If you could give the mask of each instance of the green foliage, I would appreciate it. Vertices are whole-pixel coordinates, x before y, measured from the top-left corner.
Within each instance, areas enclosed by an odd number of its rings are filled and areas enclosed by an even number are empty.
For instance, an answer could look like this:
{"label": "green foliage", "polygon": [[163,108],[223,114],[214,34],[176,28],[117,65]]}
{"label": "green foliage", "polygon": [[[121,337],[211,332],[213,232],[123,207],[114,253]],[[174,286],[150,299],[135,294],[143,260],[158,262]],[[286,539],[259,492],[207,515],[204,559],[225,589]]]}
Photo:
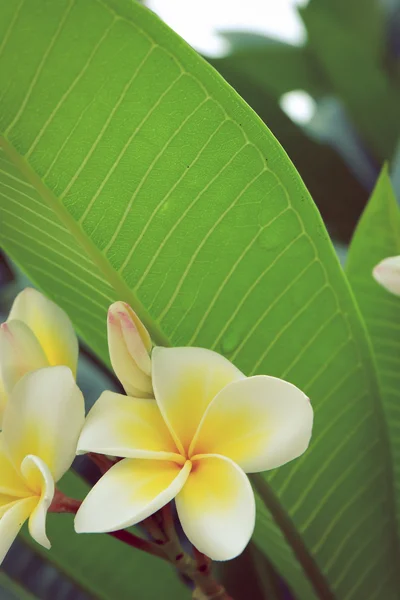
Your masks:
{"label": "green foliage", "polygon": [[330,87],[321,74],[316,61],[310,60],[310,52],[287,44],[277,43],[261,38],[255,49],[248,41],[250,36],[228,35],[229,39],[239,48],[227,57],[207,59],[249,104],[270,128],[287,152],[304,180],[333,236],[337,239],[348,240],[366,200],[366,193],[334,149],[308,136],[304,128],[297,125],[283,112],[278,103],[281,94],[296,89],[304,89],[317,98],[322,95],[325,86],[326,93],[330,92]]}
{"label": "green foliage", "polygon": [[385,257],[400,255],[400,212],[391,185],[386,167],[382,172],[366,209],[357,228],[349,251],[346,271],[367,327],[372,344],[379,375],[381,395],[389,434],[394,465],[398,520],[400,516],[400,425],[399,415],[400,389],[400,299],[387,291],[375,282],[372,276],[372,269]]}
{"label": "green foliage", "polygon": [[376,0],[350,2],[330,0],[312,0],[307,7],[300,11],[306,26],[309,39],[309,46],[331,84],[333,93],[342,100],[358,130],[376,157],[381,160],[391,157],[395,149],[400,131],[398,115],[398,108],[400,101],[400,92],[383,67],[384,57],[383,36],[384,26],[382,5]]}
{"label": "green foliage", "polygon": [[[315,434],[310,450],[296,462],[261,477],[256,542],[303,600],[315,598],[397,598],[397,546],[390,461],[375,372],[365,331],[320,216],[296,171],[270,131],[218,74],[149,11],[127,0],[32,0],[23,4],[12,0],[1,5],[0,90],[1,172],[0,182],[1,242],[8,253],[44,291],[67,310],[83,338],[107,362],[105,315],[109,303],[117,299],[128,301],[143,318],[156,343],[205,346],[224,353],[247,374],[268,373],[289,379],[308,393],[315,409]],[[105,563],[112,559],[123,590],[130,590],[137,573],[130,553],[122,560],[115,549],[99,554],[100,538],[91,535],[80,552],[80,538],[70,535],[48,556],[101,597],[123,598],[124,591],[110,596]],[[65,526],[58,519],[52,536],[63,535]],[[298,559],[311,577],[311,583],[301,570]]]}
{"label": "green foliage", "polygon": [[4,572],[0,572],[0,598],[3,600],[38,600],[36,597],[29,593],[17,583],[7,576]]}

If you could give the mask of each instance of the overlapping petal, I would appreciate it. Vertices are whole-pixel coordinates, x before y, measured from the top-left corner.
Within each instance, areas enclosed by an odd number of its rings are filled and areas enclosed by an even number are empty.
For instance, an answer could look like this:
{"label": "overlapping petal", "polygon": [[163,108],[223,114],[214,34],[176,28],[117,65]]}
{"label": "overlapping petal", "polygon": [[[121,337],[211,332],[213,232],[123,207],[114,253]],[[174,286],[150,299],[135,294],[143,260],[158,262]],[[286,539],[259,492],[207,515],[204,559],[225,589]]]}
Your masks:
{"label": "overlapping petal", "polygon": [[71,371],[68,367],[57,366],[41,369],[27,374],[16,384],[4,412],[3,427],[3,439],[12,462],[18,471],[26,455],[33,454],[43,460],[48,467],[55,481],[59,479],[71,465],[74,457],[78,440],[84,421],[84,402],[82,394],[76,384]]}
{"label": "overlapping petal", "polygon": [[184,348],[165,348],[157,347],[153,349],[152,358],[153,387],[156,399],[165,420],[178,446],[183,450],[188,450],[189,446],[206,409],[214,397],[228,384],[246,378],[235,366],[222,356],[212,351],[201,348],[188,347]]}
{"label": "overlapping petal", "polygon": [[0,518],[0,565],[20,530],[22,526],[29,516],[37,503],[37,498],[31,497],[15,501],[7,507],[8,508]]}
{"label": "overlapping petal", "polygon": [[312,431],[313,413],[309,400],[297,387],[283,380],[273,377],[261,375],[234,382],[223,389],[214,399],[208,408],[190,449],[190,454],[214,453],[223,455],[232,459],[246,472],[255,472],[267,470],[280,466],[302,454],[308,447]]}
{"label": "overlapping petal", "polygon": [[46,533],[46,520],[47,512],[53,499],[55,490],[54,481],[47,465],[39,458],[32,455],[27,455],[23,461],[21,467],[21,472],[25,479],[28,485],[36,495],[37,504],[30,516],[29,521],[29,533],[34,540],[45,548],[50,549],[51,545]]}
{"label": "overlapping petal", "polygon": [[0,432],[0,494],[3,494],[15,497],[28,497],[32,494],[21,475],[15,468],[10,459],[4,443],[4,434]]}
{"label": "overlapping petal", "polygon": [[78,453],[93,452],[120,457],[143,458],[162,458],[179,461],[183,459],[176,454],[178,450],[154,400],[129,397],[108,391],[102,394],[88,414],[78,445]]}
{"label": "overlapping petal", "polygon": [[64,365],[69,367],[75,377],[76,373],[78,354],[78,341],[70,319],[60,307],[33,288],[26,288],[16,297],[9,316],[9,320],[17,319],[24,322],[33,332],[41,344],[50,365]]}
{"label": "overlapping petal", "polygon": [[108,317],[108,340],[110,359],[114,370],[128,395],[139,397],[153,397],[153,392],[151,380],[151,363],[149,353],[152,345],[148,332],[132,309],[126,304],[122,302],[116,302],[109,308]]}
{"label": "overlapping petal", "polygon": [[3,380],[2,382],[1,367],[0,370],[0,429],[1,431],[3,416],[4,412],[7,401],[7,395],[5,390]]}
{"label": "overlapping petal", "polygon": [[10,320],[6,323],[3,323],[0,327],[0,367],[1,375],[6,395],[10,395],[15,385],[21,378],[25,374],[31,371],[48,366],[49,363],[43,350],[37,338],[30,328],[23,322],[19,320]]}
{"label": "overlapping petal", "polygon": [[91,490],[83,502],[76,516],[75,523],[75,528],[78,533],[89,532],[106,532],[122,529],[133,525],[143,520],[161,508],[175,497],[182,488],[186,481],[190,472],[191,464],[189,460],[182,466],[170,461],[145,459],[124,459],[112,467]]}
{"label": "overlapping petal", "polygon": [[192,470],[186,483],[176,498],[176,505],[180,521],[184,531],[188,538],[196,548],[214,560],[228,560],[234,558],[242,552],[248,543],[253,532],[255,521],[255,504],[254,495],[249,480],[242,470],[232,461],[226,457],[213,455],[205,455],[192,460]]}

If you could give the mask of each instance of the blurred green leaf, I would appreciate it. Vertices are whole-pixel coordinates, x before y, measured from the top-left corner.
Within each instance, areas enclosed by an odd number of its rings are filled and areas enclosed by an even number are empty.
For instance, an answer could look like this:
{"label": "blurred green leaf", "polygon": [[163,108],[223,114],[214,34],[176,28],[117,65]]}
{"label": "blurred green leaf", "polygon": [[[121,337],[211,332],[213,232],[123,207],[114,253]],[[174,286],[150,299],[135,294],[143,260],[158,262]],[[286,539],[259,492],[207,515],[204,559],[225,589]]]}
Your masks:
{"label": "blurred green leaf", "polygon": [[318,60],[330,82],[333,91],[343,102],[360,134],[368,144],[376,158],[383,160],[392,157],[400,131],[399,111],[400,92],[391,82],[384,68],[384,55],[381,39],[383,35],[383,20],[381,3],[360,0],[356,2],[329,0],[313,0],[300,12],[308,32],[308,46]]}
{"label": "blurred green leaf", "polygon": [[38,600],[35,596],[31,594],[16,582],[14,581],[3,572],[0,572],[0,596],[1,600]]}
{"label": "blurred green leaf", "polygon": [[[397,598],[397,547],[390,462],[378,400],[377,382],[363,326],[318,211],[288,157],[263,123],[225,82],[177,36],[148,11],[129,0],[33,0],[22,5],[14,0],[0,6],[3,41],[0,56],[0,125],[3,132],[0,181],[2,227],[0,236],[6,250],[39,286],[68,311],[81,334],[106,362],[108,357],[105,320],[107,305],[116,298],[130,302],[147,324],[156,343],[203,346],[222,352],[247,374],[268,373],[289,379],[307,392],[315,409],[315,435],[309,451],[294,463],[262,476],[264,504],[258,499],[257,542],[302,600],[368,597],[381,593],[386,600]],[[135,573],[117,555],[117,546],[106,551],[100,539],[74,537],[72,542],[56,541],[54,559],[98,593],[108,593],[110,582],[129,590]],[[111,561],[114,566],[114,580],[105,566],[98,560]],[[311,578],[305,578],[299,560]]]}
{"label": "blurred green leaf", "polygon": [[378,371],[382,401],[391,444],[391,453],[393,458],[397,497],[397,514],[400,519],[400,298],[388,292],[373,279],[371,270],[383,259],[390,256],[400,255],[400,212],[391,185],[387,168],[383,169],[370,200],[361,218],[349,250],[346,269],[351,284],[371,339]]}
{"label": "blurred green leaf", "polygon": [[[381,58],[384,49],[385,37],[385,13],[384,2],[378,0],[310,0],[306,7],[300,10],[300,14],[306,14],[315,10],[318,5],[318,9],[330,15],[330,18],[352,30],[355,36],[362,40],[363,45],[368,46],[371,56]],[[337,41],[339,47],[341,39],[340,36]]]}
{"label": "blurred green leaf", "polygon": [[255,83],[260,89],[278,98],[284,94],[291,91],[301,89],[316,97],[330,92],[330,85],[313,54],[305,47],[296,46],[273,40],[266,37],[231,32],[222,34],[231,43],[232,49],[228,56],[220,58],[207,58],[218,70],[223,72],[224,70],[241,72],[245,74],[250,83]]}

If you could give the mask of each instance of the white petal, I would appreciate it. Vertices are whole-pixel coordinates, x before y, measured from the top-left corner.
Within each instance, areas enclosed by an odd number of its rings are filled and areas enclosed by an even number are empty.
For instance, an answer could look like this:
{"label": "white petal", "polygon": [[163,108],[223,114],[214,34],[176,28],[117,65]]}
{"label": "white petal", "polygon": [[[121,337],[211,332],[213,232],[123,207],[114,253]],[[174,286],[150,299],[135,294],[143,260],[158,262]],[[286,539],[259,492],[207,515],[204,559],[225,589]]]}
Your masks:
{"label": "white petal", "polygon": [[178,451],[156,403],[153,399],[143,399],[120,395],[106,390],[96,402],[87,417],[78,444],[78,453],[93,452],[120,457],[165,459],[184,462],[183,458],[177,455]]}
{"label": "white petal", "polygon": [[139,397],[153,397],[151,378],[151,364],[150,357],[151,341],[148,332],[132,309],[126,303],[116,302],[109,308],[108,317],[108,343],[111,363],[116,374],[128,395]]}
{"label": "white petal", "polygon": [[66,313],[56,304],[35,289],[27,288],[16,297],[8,319],[17,319],[23,321],[33,331],[40,343],[46,355],[50,365],[66,365],[71,369],[75,378],[78,356],[78,341],[71,322]]}
{"label": "white petal", "polygon": [[75,523],[75,528],[78,533],[91,532],[107,532],[122,529],[133,525],[145,519],[171,501],[181,489],[187,479],[191,466],[190,460],[183,466],[165,460],[131,459],[124,459],[112,467],[91,490],[83,502],[76,516]]}
{"label": "white petal", "polygon": [[255,522],[255,504],[254,495],[249,480],[242,470],[231,460],[222,456],[208,455],[193,460],[191,473],[181,492],[176,496],[176,505],[179,518],[184,532],[193,545],[200,551],[214,560],[222,561],[231,559],[239,555],[247,545],[253,533]]}
{"label": "white petal", "polygon": [[28,497],[32,495],[32,491],[27,486],[21,474],[16,470],[9,457],[5,446],[2,431],[0,434],[0,494],[18,497]]}
{"label": "white petal", "polygon": [[18,534],[23,524],[29,516],[37,503],[37,498],[31,498],[33,497],[19,500],[11,505],[10,507],[3,515],[0,519],[0,565]]}
{"label": "white petal", "polygon": [[157,402],[178,447],[188,450],[189,446],[206,409],[216,394],[229,383],[239,380],[245,377],[235,366],[222,356],[212,351],[201,348],[188,347],[178,348],[165,348],[155,347],[152,354],[153,378],[153,386]]}
{"label": "white petal", "polygon": [[34,334],[26,324],[21,321],[15,320],[11,320],[0,325],[0,363],[1,377],[5,391],[8,395],[12,392],[14,385],[20,380],[22,376],[31,371],[48,366],[49,363],[39,342]]}
{"label": "white petal", "polygon": [[16,384],[5,410],[3,422],[3,431],[4,441],[11,459],[18,471],[25,456],[32,454],[39,457],[47,464],[56,482],[69,469],[75,456],[78,439],[84,422],[84,400],[69,368],[60,366],[41,369],[27,374]]}
{"label": "white petal", "polygon": [[312,432],[313,412],[310,402],[303,392],[293,385],[281,379],[260,375],[232,383],[221,391],[210,405],[195,437],[190,451],[191,455],[195,454],[212,453],[221,454],[234,460],[245,472],[256,472],[274,468],[298,457],[307,449]]}
{"label": "white petal", "polygon": [[386,289],[396,295],[400,295],[400,256],[395,256],[393,257],[389,257],[381,261],[373,270],[373,275],[376,281],[382,285]]}
{"label": "white petal", "polygon": [[29,519],[29,531],[31,536],[34,540],[45,548],[50,549],[51,545],[46,534],[46,519],[47,513],[53,499],[55,490],[54,481],[50,472],[46,464],[39,458],[32,455],[27,455],[23,461],[21,467],[21,471],[27,483],[36,494],[40,497],[36,506],[32,512]]}
{"label": "white petal", "polygon": [[1,366],[0,369],[0,432],[2,428],[2,424],[3,416],[8,397],[6,393],[2,379],[1,370]]}

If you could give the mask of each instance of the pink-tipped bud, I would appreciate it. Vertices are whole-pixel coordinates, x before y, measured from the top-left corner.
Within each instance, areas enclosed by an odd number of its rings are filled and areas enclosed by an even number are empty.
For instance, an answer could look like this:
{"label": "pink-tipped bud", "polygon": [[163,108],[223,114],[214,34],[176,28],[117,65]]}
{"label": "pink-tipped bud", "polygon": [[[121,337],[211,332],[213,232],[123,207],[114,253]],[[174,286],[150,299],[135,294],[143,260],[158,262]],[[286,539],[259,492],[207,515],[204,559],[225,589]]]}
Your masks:
{"label": "pink-tipped bud", "polygon": [[389,257],[381,261],[373,270],[373,275],[376,281],[380,284],[387,290],[396,295],[400,296],[400,256],[395,256],[393,257]]}
{"label": "pink-tipped bud", "polygon": [[108,314],[108,340],[110,357],[113,368],[128,395],[138,397],[153,397],[153,392],[151,380],[151,364],[150,353],[152,345],[150,337],[145,327],[128,304],[121,302],[117,302],[110,306]]}

